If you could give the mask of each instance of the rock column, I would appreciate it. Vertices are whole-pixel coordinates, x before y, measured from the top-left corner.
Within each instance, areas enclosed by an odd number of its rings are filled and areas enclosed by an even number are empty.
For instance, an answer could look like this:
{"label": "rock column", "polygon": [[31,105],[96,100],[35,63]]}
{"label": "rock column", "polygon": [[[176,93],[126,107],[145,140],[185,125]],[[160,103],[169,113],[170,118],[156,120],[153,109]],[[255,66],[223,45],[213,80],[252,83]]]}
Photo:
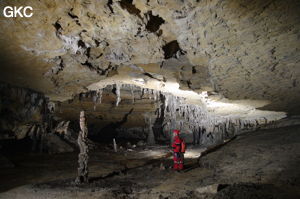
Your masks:
{"label": "rock column", "polygon": [[87,136],[88,132],[86,124],[84,111],[81,111],[80,114],[80,129],[77,142],[78,142],[79,147],[80,151],[78,157],[78,161],[79,165],[78,170],[78,175],[75,181],[76,184],[87,183],[88,183],[88,145]]}

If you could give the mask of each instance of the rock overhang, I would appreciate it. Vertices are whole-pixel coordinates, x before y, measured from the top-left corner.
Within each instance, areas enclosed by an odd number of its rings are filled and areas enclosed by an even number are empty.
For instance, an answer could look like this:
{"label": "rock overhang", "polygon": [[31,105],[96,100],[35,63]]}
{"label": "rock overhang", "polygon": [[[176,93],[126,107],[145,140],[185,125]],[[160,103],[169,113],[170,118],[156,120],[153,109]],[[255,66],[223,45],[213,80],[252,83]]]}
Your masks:
{"label": "rock overhang", "polygon": [[[285,113],[272,111],[297,112],[299,98],[299,55],[299,40],[297,36],[299,28],[299,5],[291,0],[287,3],[295,6],[288,12],[283,2],[268,2],[256,1],[251,4],[244,4],[239,1],[223,1],[215,0],[211,2],[182,1],[165,1],[161,2],[141,1],[46,1],[39,1],[30,1],[25,3],[39,8],[34,10],[34,17],[26,19],[7,19],[2,16],[1,23],[2,69],[2,77],[4,81],[41,91],[55,101],[65,101],[72,98],[77,94],[115,84],[131,84],[147,89],[170,92],[177,96],[188,98],[191,104],[203,105],[211,112],[220,116],[259,118],[268,117],[280,118],[285,117]],[[149,31],[149,23],[153,23],[153,16],[157,17],[159,25]],[[3,1],[2,6],[9,4],[21,4],[22,2]],[[256,109],[269,106],[266,111]]]}

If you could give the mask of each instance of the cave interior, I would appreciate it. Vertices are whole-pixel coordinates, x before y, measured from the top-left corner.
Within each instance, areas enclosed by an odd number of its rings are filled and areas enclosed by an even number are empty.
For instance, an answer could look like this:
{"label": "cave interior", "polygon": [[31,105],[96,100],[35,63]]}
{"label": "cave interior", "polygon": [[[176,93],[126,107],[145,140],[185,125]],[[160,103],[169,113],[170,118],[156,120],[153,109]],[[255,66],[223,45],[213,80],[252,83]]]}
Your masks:
{"label": "cave interior", "polygon": [[[32,6],[33,17],[10,17],[0,16],[0,158],[0,198],[182,198],[217,199],[300,198],[300,2],[296,0],[186,0],[72,0],[68,1],[50,0],[2,0],[0,4],[1,11],[7,6]],[[174,171],[174,132],[180,130],[179,136],[186,144],[184,155],[184,170]]]}

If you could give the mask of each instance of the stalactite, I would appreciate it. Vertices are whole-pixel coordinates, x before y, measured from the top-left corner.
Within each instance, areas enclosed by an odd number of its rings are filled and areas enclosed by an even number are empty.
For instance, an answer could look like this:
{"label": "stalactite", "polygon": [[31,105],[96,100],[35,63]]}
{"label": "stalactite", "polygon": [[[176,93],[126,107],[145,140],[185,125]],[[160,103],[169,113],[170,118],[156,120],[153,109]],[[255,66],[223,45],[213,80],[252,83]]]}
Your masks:
{"label": "stalactite", "polygon": [[153,89],[149,89],[149,98],[150,100],[154,99],[154,94]]}
{"label": "stalactite", "polygon": [[[215,114],[207,109],[204,102],[203,104],[199,98],[199,104],[191,104],[183,97],[174,96],[173,94],[166,92],[159,91],[147,88],[144,88],[130,84],[124,84],[118,83],[114,85],[107,86],[107,88],[115,88],[116,100],[115,105],[118,106],[121,101],[121,90],[123,89],[130,93],[133,104],[139,95],[141,99],[147,99],[154,100],[156,109],[152,116],[156,115],[157,118],[161,118],[162,122],[162,128],[166,131],[171,132],[175,127],[188,133],[203,131],[203,136],[207,136],[211,139],[225,139],[238,133],[243,129],[255,129],[258,125],[268,123],[268,122],[265,118],[255,119],[246,119],[236,118],[232,116],[220,116]],[[78,98],[84,99],[86,96],[91,97],[94,103],[94,111],[98,103],[101,103],[103,90],[101,90],[87,94],[80,94]],[[146,125],[149,126],[149,121]]]}
{"label": "stalactite", "polygon": [[143,89],[143,95],[145,99],[147,97],[147,93],[148,89],[146,88]]}
{"label": "stalactite", "polygon": [[97,103],[101,104],[102,103],[102,99],[103,89],[99,89],[97,93]]}
{"label": "stalactite", "polygon": [[97,104],[101,104],[102,98],[103,89],[99,89],[99,90],[95,92],[91,92],[92,96],[92,99],[94,104],[93,108],[95,112],[97,105]]}
{"label": "stalactite", "polygon": [[[257,127],[260,124],[258,120],[248,121],[227,116],[226,117],[218,116],[208,112],[205,106],[198,105],[192,104],[187,104],[184,98],[175,96],[169,93],[162,93],[164,100],[163,111],[158,105],[157,116],[159,117],[161,112],[164,111],[164,130],[169,131],[175,128],[184,129],[190,132],[194,132],[199,131],[200,127],[206,130],[206,135],[212,134],[209,139],[226,139],[230,136],[234,136],[236,134],[241,130],[248,126],[253,129]],[[229,134],[226,135],[226,132],[232,132]],[[263,123],[266,123],[265,119]]]}
{"label": "stalactite", "polygon": [[97,92],[92,92],[92,100],[95,105],[97,101]]}
{"label": "stalactite", "polygon": [[55,103],[53,102],[48,102],[47,107],[50,113],[54,113],[55,109]]}
{"label": "stalactite", "polygon": [[120,87],[122,87],[118,84],[116,84],[116,96],[117,94],[116,106],[118,106],[121,101]]}
{"label": "stalactite", "polygon": [[144,115],[145,123],[147,124],[148,128],[148,132],[147,143],[148,145],[152,145],[155,144],[155,139],[153,131],[153,127],[152,118],[151,114],[148,113]]}
{"label": "stalactite", "polygon": [[130,85],[130,90],[132,98],[132,104],[134,104],[135,100],[134,92],[133,87],[133,85]]}

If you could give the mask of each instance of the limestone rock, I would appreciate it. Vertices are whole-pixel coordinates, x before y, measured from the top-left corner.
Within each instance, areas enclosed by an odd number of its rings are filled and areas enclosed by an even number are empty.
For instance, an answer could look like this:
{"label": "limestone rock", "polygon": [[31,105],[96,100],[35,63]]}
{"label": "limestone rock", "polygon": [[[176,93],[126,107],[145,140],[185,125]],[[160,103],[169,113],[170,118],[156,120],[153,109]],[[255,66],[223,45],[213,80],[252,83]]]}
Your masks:
{"label": "limestone rock", "polygon": [[[185,115],[205,116],[201,125],[205,124],[204,142],[210,143],[238,133],[240,129],[252,130],[263,124],[283,118],[288,114],[299,114],[300,101],[299,38],[300,21],[299,16],[300,6],[297,0],[277,1],[267,1],[255,0],[250,3],[238,0],[226,1],[220,0],[202,1],[188,0],[184,1],[176,0],[154,1],[139,0],[101,1],[92,0],[86,1],[55,1],[51,0],[37,1],[25,1],[34,8],[34,15],[30,18],[5,18],[1,15],[0,26],[1,81],[32,89],[36,91],[12,90],[1,87],[1,110],[11,117],[1,117],[1,137],[9,137],[13,128],[33,122],[42,123],[41,107],[45,105],[45,96],[62,104],[61,113],[55,109],[55,116],[72,121],[79,111],[75,107],[82,105],[92,114],[91,122],[99,124],[99,128],[123,122],[113,133],[120,135],[126,129],[128,135],[143,138],[147,137],[144,118],[139,116],[147,112],[152,115],[158,110],[168,111],[168,119],[163,120],[162,115],[153,127],[155,138],[168,139],[167,131],[178,124],[189,136],[199,123],[196,119]],[[163,92],[164,97],[171,99],[170,103],[156,102]],[[20,3],[3,0],[0,7]],[[185,104],[181,108],[177,102],[186,98]],[[98,90],[108,88],[109,92],[102,95]],[[25,131],[21,131],[20,137],[24,137]],[[7,103],[12,99],[18,103]],[[98,106],[98,100],[104,104]],[[158,131],[165,132],[157,136]],[[133,106],[134,110],[127,115]],[[126,114],[126,122],[122,121]],[[164,104],[170,105],[163,109]],[[93,92],[98,93],[88,97]]]}
{"label": "limestone rock", "polygon": [[2,82],[0,85],[0,100],[1,104],[0,109],[1,114],[0,119],[0,128],[1,132],[0,135],[0,139],[3,135],[3,139],[22,139],[27,136],[34,123],[42,123],[44,106],[46,105],[46,98],[40,93],[27,89],[16,87]]}
{"label": "limestone rock", "polygon": [[44,151],[46,151],[50,154],[63,153],[68,152],[72,152],[74,151],[73,147],[72,147],[58,136],[59,135],[53,134],[47,134],[43,136],[43,147]]}
{"label": "limestone rock", "polygon": [[13,130],[15,133],[16,139],[21,139],[25,138],[32,127],[28,125],[22,125],[17,127],[16,126]]}
{"label": "limestone rock", "polygon": [[[1,53],[9,56],[2,56],[3,68],[1,79],[17,85],[25,85],[38,91],[42,91],[52,98],[61,101],[70,99],[72,95],[83,91],[83,87],[106,78],[110,74],[117,74],[120,66],[128,67],[141,64],[157,64],[162,66],[160,71],[151,76],[162,75],[167,75],[166,81],[176,78],[183,88],[190,90],[197,90],[215,91],[230,99],[259,99],[268,100],[272,102],[267,108],[271,110],[281,110],[296,111],[291,107],[299,107],[299,93],[299,80],[300,73],[298,65],[299,45],[298,31],[299,27],[299,5],[293,0],[282,2],[256,0],[251,3],[241,3],[237,0],[229,1],[214,0],[209,2],[203,1],[179,1],[167,0],[162,2],[137,1],[113,1],[109,3],[105,1],[79,1],[71,2],[46,0],[39,2],[32,1],[28,2],[34,9],[34,16],[25,20],[4,18],[0,23],[2,39],[0,45],[3,47]],[[181,62],[179,58],[183,53],[187,59],[186,64],[177,67],[165,68],[165,63],[172,59],[176,62]],[[3,6],[13,2],[4,1]],[[286,4],[291,5],[289,10]]]}
{"label": "limestone rock", "polygon": [[201,194],[216,194],[218,191],[218,187],[221,185],[217,184],[211,184],[213,185],[209,185],[202,187],[197,188],[196,191],[197,192]]}

